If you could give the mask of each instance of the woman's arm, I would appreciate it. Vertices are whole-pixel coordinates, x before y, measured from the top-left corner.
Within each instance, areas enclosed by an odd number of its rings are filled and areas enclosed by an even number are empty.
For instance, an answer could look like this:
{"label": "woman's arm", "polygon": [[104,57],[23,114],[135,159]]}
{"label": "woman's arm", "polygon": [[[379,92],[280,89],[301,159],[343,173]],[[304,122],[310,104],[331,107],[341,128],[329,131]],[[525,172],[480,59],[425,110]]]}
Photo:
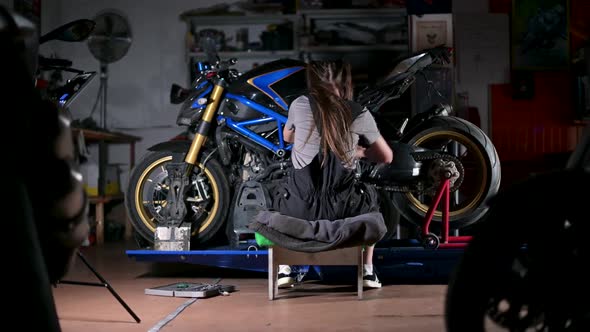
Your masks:
{"label": "woman's arm", "polygon": [[283,129],[283,140],[289,143],[293,143],[294,141],[295,134],[295,130],[294,128],[290,128],[285,125],[285,127]]}
{"label": "woman's arm", "polygon": [[356,118],[353,124],[353,131],[359,135],[359,145],[356,150],[356,156],[359,158],[365,158],[372,162],[381,163],[391,163],[393,159],[393,151],[380,133],[373,117],[367,110]]}
{"label": "woman's arm", "polygon": [[[382,136],[379,136],[376,141],[375,141],[367,148],[362,151],[363,155],[370,161],[378,163],[391,163],[393,159],[393,151]],[[357,155],[359,150],[357,149]]]}

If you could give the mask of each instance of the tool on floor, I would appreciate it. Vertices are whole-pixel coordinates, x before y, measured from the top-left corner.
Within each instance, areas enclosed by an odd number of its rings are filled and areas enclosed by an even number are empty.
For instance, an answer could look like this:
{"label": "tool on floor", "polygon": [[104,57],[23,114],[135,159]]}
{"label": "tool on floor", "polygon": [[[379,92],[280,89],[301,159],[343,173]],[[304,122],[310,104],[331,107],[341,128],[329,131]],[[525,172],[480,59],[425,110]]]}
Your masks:
{"label": "tool on floor", "polygon": [[139,324],[141,320],[112,287],[93,267],[85,258],[79,250],[77,254],[80,259],[88,268],[100,281],[100,283],[85,282],[81,281],[77,281],[61,280],[56,283],[61,284],[67,284],[80,285],[91,286],[104,287],[108,289],[109,291],[126,310],[134,319]]}
{"label": "tool on floor", "polygon": [[211,284],[201,283],[181,282],[160,286],[145,289],[145,294],[150,295],[178,297],[206,298],[219,295],[227,296],[231,292],[236,291],[236,287],[232,285],[219,285],[220,277]]}

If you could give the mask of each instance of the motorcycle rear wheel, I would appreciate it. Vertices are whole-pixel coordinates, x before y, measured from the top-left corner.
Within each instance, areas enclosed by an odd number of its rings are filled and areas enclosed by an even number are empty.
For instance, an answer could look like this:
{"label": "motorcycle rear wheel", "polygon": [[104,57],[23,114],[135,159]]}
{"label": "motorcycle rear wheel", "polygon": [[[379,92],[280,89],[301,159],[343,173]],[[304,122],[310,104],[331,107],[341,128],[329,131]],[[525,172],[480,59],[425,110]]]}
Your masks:
{"label": "motorcycle rear wheel", "polygon": [[[156,216],[167,203],[166,199],[167,187],[165,182],[167,178],[166,165],[173,160],[182,160],[181,154],[176,155],[172,152],[166,151],[149,152],[136,166],[131,174],[126,194],[125,205],[133,226],[137,232],[150,244],[154,244],[154,233],[159,223]],[[225,221],[230,204],[229,185],[221,166],[215,159],[209,159],[204,166],[199,162],[193,171],[193,177],[190,182],[191,188],[188,192],[185,202],[187,209],[187,214],[184,220],[192,225],[192,232],[191,245],[204,245],[218,232]]]}
{"label": "motorcycle rear wheel", "polygon": [[[488,209],[486,201],[499,190],[501,175],[499,157],[493,144],[481,129],[471,123],[456,117],[449,116],[447,117],[434,117],[406,134],[400,141],[416,146],[453,155],[460,160],[464,168],[462,184],[455,192],[451,193],[449,216],[451,229],[459,229],[474,223],[483,217]],[[422,226],[424,219],[435,195],[431,192],[422,194],[412,193],[394,193],[393,203],[407,220],[418,226]],[[439,225],[442,219],[442,214],[441,210],[436,210],[433,217],[433,225]],[[433,185],[435,179],[425,178],[423,185],[428,188]]]}

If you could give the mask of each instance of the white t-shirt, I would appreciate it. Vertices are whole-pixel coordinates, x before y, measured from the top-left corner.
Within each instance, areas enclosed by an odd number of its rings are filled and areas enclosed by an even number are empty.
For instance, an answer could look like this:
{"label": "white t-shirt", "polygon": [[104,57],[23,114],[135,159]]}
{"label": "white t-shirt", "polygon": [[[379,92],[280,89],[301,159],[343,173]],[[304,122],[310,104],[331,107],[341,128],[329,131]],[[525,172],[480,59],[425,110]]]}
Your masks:
{"label": "white t-shirt", "polygon": [[[300,169],[308,165],[319,152],[321,140],[314,121],[309,101],[307,96],[300,96],[291,103],[288,113],[288,119],[285,125],[287,128],[296,129],[295,134],[294,143],[291,154],[292,163],[296,169]],[[369,144],[373,143],[379,138],[380,134],[373,117],[368,111],[364,111],[354,120],[351,126],[351,136],[348,138],[352,148],[349,152],[350,159],[354,161],[355,151],[360,136],[363,136]],[[309,135],[310,130],[314,130],[310,137]],[[348,166],[353,168],[353,165]]]}

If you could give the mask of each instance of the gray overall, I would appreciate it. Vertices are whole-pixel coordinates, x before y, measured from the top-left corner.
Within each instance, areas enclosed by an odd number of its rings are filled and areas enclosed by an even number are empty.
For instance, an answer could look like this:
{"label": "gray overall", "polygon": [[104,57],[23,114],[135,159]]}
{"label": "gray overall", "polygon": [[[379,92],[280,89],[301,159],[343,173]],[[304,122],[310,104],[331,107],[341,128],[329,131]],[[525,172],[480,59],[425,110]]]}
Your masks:
{"label": "gray overall", "polygon": [[[364,244],[373,244],[382,238],[386,229],[379,207],[378,195],[375,188],[355,180],[354,170],[346,168],[333,152],[329,151],[326,156],[323,167],[321,166],[323,155],[320,151],[310,163],[301,169],[292,169],[286,183],[278,190],[273,198],[273,211],[261,211],[249,227],[281,246],[294,250],[312,252]],[[358,104],[351,103],[354,120],[362,111]],[[312,109],[317,128],[321,128],[312,102]]]}

